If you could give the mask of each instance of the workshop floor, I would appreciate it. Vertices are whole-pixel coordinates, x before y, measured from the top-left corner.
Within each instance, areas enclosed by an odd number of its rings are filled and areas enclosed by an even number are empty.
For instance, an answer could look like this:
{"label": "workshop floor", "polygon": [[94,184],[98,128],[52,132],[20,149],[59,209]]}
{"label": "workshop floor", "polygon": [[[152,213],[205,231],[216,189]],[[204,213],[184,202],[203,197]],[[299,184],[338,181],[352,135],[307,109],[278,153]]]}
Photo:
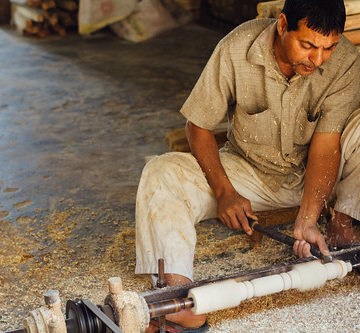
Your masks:
{"label": "workshop floor", "polygon": [[[106,279],[112,276],[122,276],[126,288],[138,291],[150,289],[152,284],[145,278],[134,275],[134,207],[136,191],[145,156],[159,154],[168,151],[164,138],[167,131],[184,125],[184,120],[178,111],[190,91],[221,34],[191,24],[140,44],[131,44],[106,33],[89,38],[74,36],[36,40],[25,38],[6,28],[0,29],[0,302],[0,331],[21,327],[25,313],[42,305],[42,293],[50,289],[60,290],[64,307],[67,299],[87,298],[100,304],[107,292]],[[291,257],[291,250],[267,240],[258,249],[251,249],[247,237],[228,231],[215,221],[198,225],[199,241],[195,263],[195,275],[197,279],[227,274],[235,271],[267,265]],[[327,331],[337,331],[339,321],[351,319],[350,324],[359,330],[360,293],[358,276],[352,275],[342,283],[332,283],[330,295],[323,289],[310,295],[288,294],[281,303],[282,296],[272,296],[263,303],[247,302],[247,311],[237,309],[209,317],[213,332],[240,332],[247,319],[260,322],[259,318],[250,319],[268,308],[273,311],[297,305],[303,313],[316,301],[342,302],[344,293],[354,295],[349,301],[351,317],[344,315],[335,321],[337,326],[326,326]],[[263,328],[268,328],[272,318],[262,314]],[[247,325],[245,331],[258,330],[255,326]],[[223,318],[234,320],[221,324]],[[298,331],[307,331],[301,326]]]}

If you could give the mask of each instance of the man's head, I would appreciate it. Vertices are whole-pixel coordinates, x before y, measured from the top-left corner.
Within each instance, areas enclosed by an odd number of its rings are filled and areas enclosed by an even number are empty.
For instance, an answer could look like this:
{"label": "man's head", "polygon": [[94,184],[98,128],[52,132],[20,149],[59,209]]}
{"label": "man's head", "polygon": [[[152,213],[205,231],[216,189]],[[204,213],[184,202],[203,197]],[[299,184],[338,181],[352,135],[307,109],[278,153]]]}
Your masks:
{"label": "man's head", "polygon": [[346,15],[343,0],[286,0],[278,21],[277,30],[278,34],[274,45],[275,55],[277,59],[281,70],[288,76],[292,76],[295,72],[304,75],[310,75],[319,66],[324,63],[329,59],[337,44],[344,27]]}

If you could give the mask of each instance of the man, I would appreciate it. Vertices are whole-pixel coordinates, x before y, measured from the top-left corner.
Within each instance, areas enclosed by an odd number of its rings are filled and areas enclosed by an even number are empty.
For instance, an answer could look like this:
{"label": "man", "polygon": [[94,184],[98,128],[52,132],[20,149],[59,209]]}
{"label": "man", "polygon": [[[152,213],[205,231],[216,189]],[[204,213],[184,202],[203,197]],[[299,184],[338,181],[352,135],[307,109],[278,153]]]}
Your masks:
{"label": "man", "polygon": [[[204,219],[217,217],[230,228],[242,230],[251,235],[247,217],[256,218],[256,211],[301,205],[295,222],[294,235],[297,240],[293,250],[299,257],[310,256],[309,243],[316,244],[324,255],[330,254],[324,239],[316,225],[319,215],[336,182],[338,171],[342,177],[337,187],[337,201],[330,231],[337,246],[356,241],[351,225],[351,217],[360,218],[359,166],[360,156],[358,126],[360,115],[356,113],[348,120],[349,116],[360,104],[360,58],[356,49],[342,36],[345,20],[345,8],[342,0],[287,0],[278,20],[265,19],[249,21],[235,29],[219,43],[181,111],[187,119],[186,130],[192,154],[172,153],[155,158],[145,167],[139,186],[137,201],[136,222],[137,262],[136,273],[157,274],[157,258],[165,258],[166,279],[169,285],[183,284],[191,281],[194,250],[196,239],[194,224]],[[172,315],[167,318],[186,327],[199,327],[207,317],[193,315],[189,310]],[[224,149],[218,152],[213,130],[226,114],[229,120],[228,141]],[[347,130],[340,136],[347,121]],[[353,198],[348,202],[350,193]]]}

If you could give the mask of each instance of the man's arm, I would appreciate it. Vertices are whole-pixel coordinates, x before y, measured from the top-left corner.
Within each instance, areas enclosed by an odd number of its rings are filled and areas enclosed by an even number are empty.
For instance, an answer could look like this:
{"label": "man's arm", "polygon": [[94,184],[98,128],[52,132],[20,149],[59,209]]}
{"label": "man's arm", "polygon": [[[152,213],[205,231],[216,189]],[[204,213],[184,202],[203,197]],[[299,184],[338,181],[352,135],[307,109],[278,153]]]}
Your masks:
{"label": "man's arm", "polygon": [[207,179],[208,182],[214,193],[218,204],[217,211],[219,219],[227,226],[232,229],[243,229],[247,234],[251,235],[252,231],[248,223],[246,215],[256,219],[252,211],[250,201],[238,194],[229,180],[223,167],[220,161],[218,149],[215,137],[212,131],[201,128],[187,120],[186,129],[186,133],[192,153],[196,158]]}
{"label": "man's arm", "polygon": [[295,222],[294,234],[295,238],[299,240],[294,244],[294,253],[301,257],[310,256],[310,247],[309,243],[316,244],[324,255],[329,255],[329,251],[325,242],[324,238],[318,229],[316,225],[318,219],[325,202],[330,194],[336,180],[337,176],[340,159],[340,133],[314,133],[313,137],[311,141],[306,169],[304,191],[303,197],[299,212]]}

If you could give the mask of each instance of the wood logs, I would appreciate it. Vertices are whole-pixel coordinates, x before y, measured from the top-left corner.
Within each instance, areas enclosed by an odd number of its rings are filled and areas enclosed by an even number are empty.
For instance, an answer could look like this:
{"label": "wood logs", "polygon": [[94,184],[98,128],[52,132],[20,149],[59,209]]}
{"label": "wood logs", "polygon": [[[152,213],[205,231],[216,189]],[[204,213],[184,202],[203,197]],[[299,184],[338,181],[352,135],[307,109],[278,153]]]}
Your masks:
{"label": "wood logs", "polygon": [[78,0],[11,0],[11,11],[12,23],[21,34],[37,37],[45,37],[55,33],[56,34],[62,36],[66,36],[67,32],[72,29],[76,31],[77,23]]}
{"label": "wood logs", "polygon": [[[346,15],[345,30],[344,35],[355,45],[360,45],[360,0],[345,0],[344,2],[346,10]],[[281,12],[284,4],[284,0],[279,0],[275,1],[260,2],[257,6],[258,18],[263,18],[272,17],[277,18]]]}

